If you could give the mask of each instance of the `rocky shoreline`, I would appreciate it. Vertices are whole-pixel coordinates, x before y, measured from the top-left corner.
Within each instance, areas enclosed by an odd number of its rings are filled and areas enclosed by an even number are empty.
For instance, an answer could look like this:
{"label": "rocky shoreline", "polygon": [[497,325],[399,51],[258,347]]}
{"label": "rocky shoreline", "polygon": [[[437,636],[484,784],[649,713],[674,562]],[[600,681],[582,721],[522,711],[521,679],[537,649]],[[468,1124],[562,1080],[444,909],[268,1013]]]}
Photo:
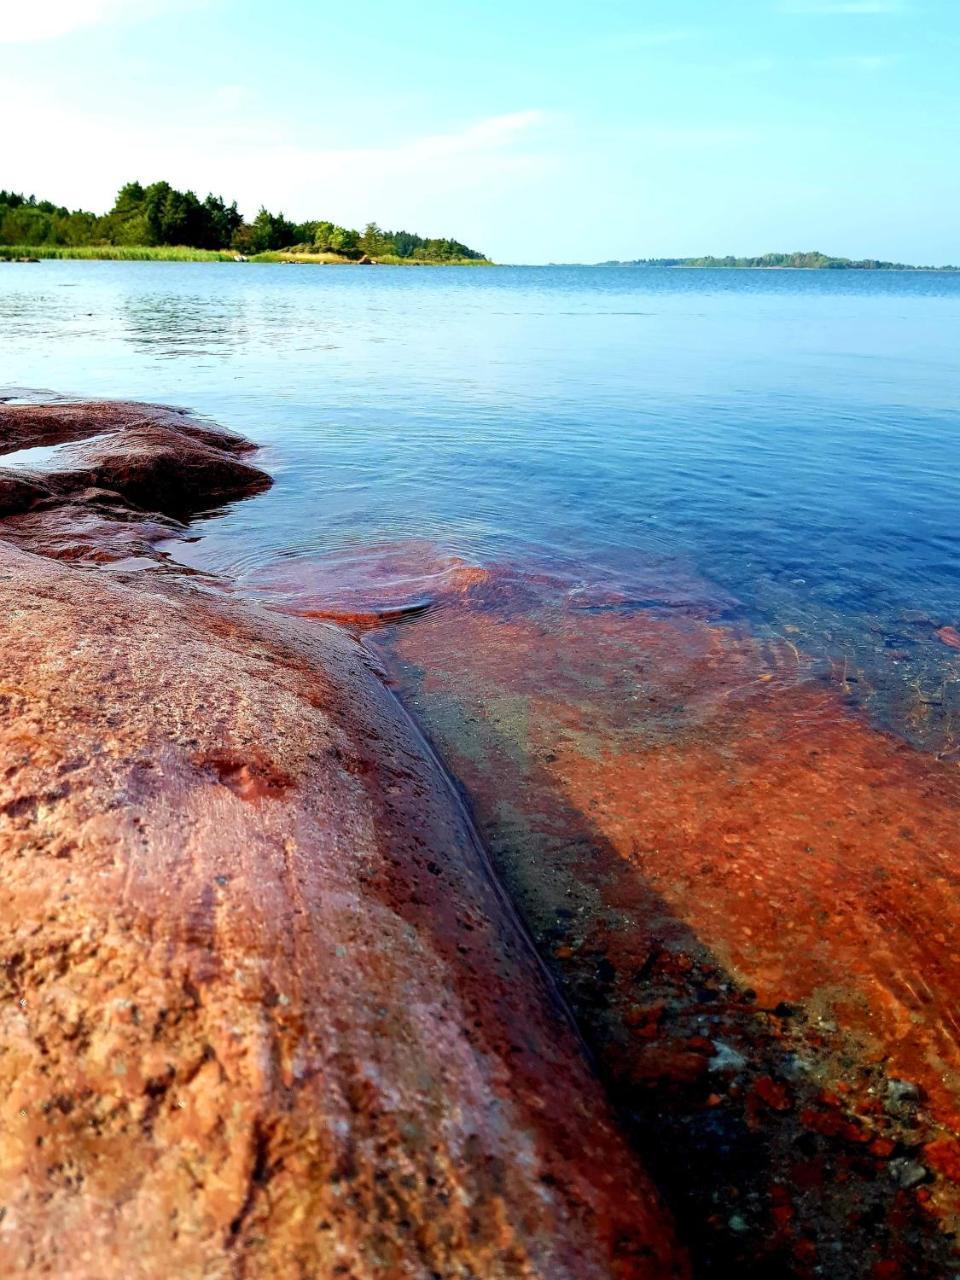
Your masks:
{"label": "rocky shoreline", "polygon": [[[448,779],[359,642],[327,621],[277,617],[169,564],[156,545],[186,532],[190,516],[268,487],[248,442],[169,410],[136,404],[0,404],[3,451],[48,450],[0,469],[0,596],[5,660],[0,700],[0,842],[4,888],[0,1023],[0,1260],[5,1275],[79,1280],[301,1276],[660,1278],[687,1274],[666,1213],[621,1136],[562,1004],[492,875],[483,849]],[[168,572],[130,572],[148,558]]]}

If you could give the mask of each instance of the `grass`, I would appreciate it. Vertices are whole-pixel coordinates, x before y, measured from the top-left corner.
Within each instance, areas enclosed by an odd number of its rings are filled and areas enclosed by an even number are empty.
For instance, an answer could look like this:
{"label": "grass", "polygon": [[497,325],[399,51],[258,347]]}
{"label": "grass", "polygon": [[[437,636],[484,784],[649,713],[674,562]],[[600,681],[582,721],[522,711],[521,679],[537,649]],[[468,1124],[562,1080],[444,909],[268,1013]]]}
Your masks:
{"label": "grass", "polygon": [[[234,261],[236,254],[230,250],[212,251],[179,246],[123,246],[107,245],[85,246],[50,246],[0,245],[0,261],[25,258],[42,259],[202,262],[213,261]],[[304,264],[343,264],[352,260],[332,252],[315,254],[276,252],[261,253],[250,258],[252,262],[284,262]],[[475,266],[491,265],[488,260],[456,259],[433,262],[384,255],[376,260],[380,263],[391,265],[442,265]]]}
{"label": "grass", "polygon": [[[284,262],[300,264],[339,264],[352,263],[356,266],[356,260],[333,252],[309,253],[286,251],[273,251],[259,254],[249,260],[256,262]],[[422,266],[447,265],[466,265],[475,266],[492,265],[488,260],[466,259],[428,260],[405,258],[394,255],[382,255],[375,259],[376,263],[385,265]]]}
{"label": "grass", "polygon": [[377,262],[386,265],[421,266],[462,266],[481,267],[494,265],[490,259],[463,258],[439,259],[424,260],[426,259],[405,258],[393,255],[384,255],[377,258]]}
{"label": "grass", "polygon": [[253,256],[250,261],[261,262],[282,262],[308,264],[340,264],[350,261],[345,256],[332,252],[313,254],[279,251],[270,251]]}
{"label": "grass", "polygon": [[0,260],[14,260],[22,258],[45,259],[61,259],[179,261],[232,261],[235,255],[230,251],[214,251],[175,246],[160,246],[156,247],[100,245],[94,246],[42,246],[0,245]]}

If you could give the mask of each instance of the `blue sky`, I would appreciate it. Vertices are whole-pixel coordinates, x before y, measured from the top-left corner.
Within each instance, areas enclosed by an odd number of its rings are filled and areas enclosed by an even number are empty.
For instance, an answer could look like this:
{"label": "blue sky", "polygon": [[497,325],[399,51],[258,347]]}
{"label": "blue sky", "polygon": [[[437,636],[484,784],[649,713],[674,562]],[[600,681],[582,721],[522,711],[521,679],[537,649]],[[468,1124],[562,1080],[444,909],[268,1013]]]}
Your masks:
{"label": "blue sky", "polygon": [[951,0],[489,0],[484,4],[433,0],[355,0],[341,6],[286,0],[48,0],[5,16],[0,31],[0,105],[5,120],[18,122],[2,141],[0,184],[97,209],[108,207],[119,183],[133,177],[222,192],[252,214],[261,200],[288,213],[456,236],[504,261],[559,261],[808,248],[921,262],[960,262],[960,2]]}

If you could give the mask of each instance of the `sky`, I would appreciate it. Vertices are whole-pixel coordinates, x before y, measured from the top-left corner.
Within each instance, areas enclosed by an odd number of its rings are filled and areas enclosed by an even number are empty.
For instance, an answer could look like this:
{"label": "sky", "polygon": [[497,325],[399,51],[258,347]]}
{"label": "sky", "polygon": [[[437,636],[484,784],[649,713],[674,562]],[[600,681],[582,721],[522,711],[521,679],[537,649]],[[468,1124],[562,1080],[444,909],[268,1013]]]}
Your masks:
{"label": "sky", "polygon": [[960,2],[953,0],[473,0],[353,0],[342,7],[296,0],[20,0],[0,20],[0,186],[103,212],[123,181],[167,179],[176,186],[222,194],[252,216],[261,203],[288,215],[455,237],[503,262],[560,262],[809,249],[926,264],[960,262]]}

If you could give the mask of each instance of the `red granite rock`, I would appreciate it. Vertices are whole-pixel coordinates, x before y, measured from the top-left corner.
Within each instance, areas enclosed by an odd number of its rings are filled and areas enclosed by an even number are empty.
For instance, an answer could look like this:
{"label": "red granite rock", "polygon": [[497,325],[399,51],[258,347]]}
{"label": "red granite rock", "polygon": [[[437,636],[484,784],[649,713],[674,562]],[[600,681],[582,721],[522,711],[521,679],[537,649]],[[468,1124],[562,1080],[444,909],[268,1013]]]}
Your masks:
{"label": "red granite rock", "polygon": [[[565,1013],[497,884],[452,787],[358,642],[326,623],[276,618],[173,576],[112,574],[56,562],[7,541],[0,525],[0,881],[0,1275],[81,1280],[313,1277],[657,1278],[687,1273],[650,1184],[622,1141]],[[150,420],[145,448],[131,472],[117,460],[111,483],[146,503],[156,423]],[[158,467],[165,496],[172,481],[167,452]],[[198,460],[190,495],[200,494],[202,466]]]}
{"label": "red granite rock", "polygon": [[29,468],[17,471],[5,470],[0,478],[0,517],[40,508],[51,509],[71,500],[93,505],[113,502],[117,506],[183,517],[265,489],[271,482],[267,474],[242,459],[254,447],[240,437],[196,422],[181,412],[160,407],[115,403],[99,403],[84,405],[0,404],[0,444],[8,450],[60,445],[56,458],[44,460],[39,470]]}

